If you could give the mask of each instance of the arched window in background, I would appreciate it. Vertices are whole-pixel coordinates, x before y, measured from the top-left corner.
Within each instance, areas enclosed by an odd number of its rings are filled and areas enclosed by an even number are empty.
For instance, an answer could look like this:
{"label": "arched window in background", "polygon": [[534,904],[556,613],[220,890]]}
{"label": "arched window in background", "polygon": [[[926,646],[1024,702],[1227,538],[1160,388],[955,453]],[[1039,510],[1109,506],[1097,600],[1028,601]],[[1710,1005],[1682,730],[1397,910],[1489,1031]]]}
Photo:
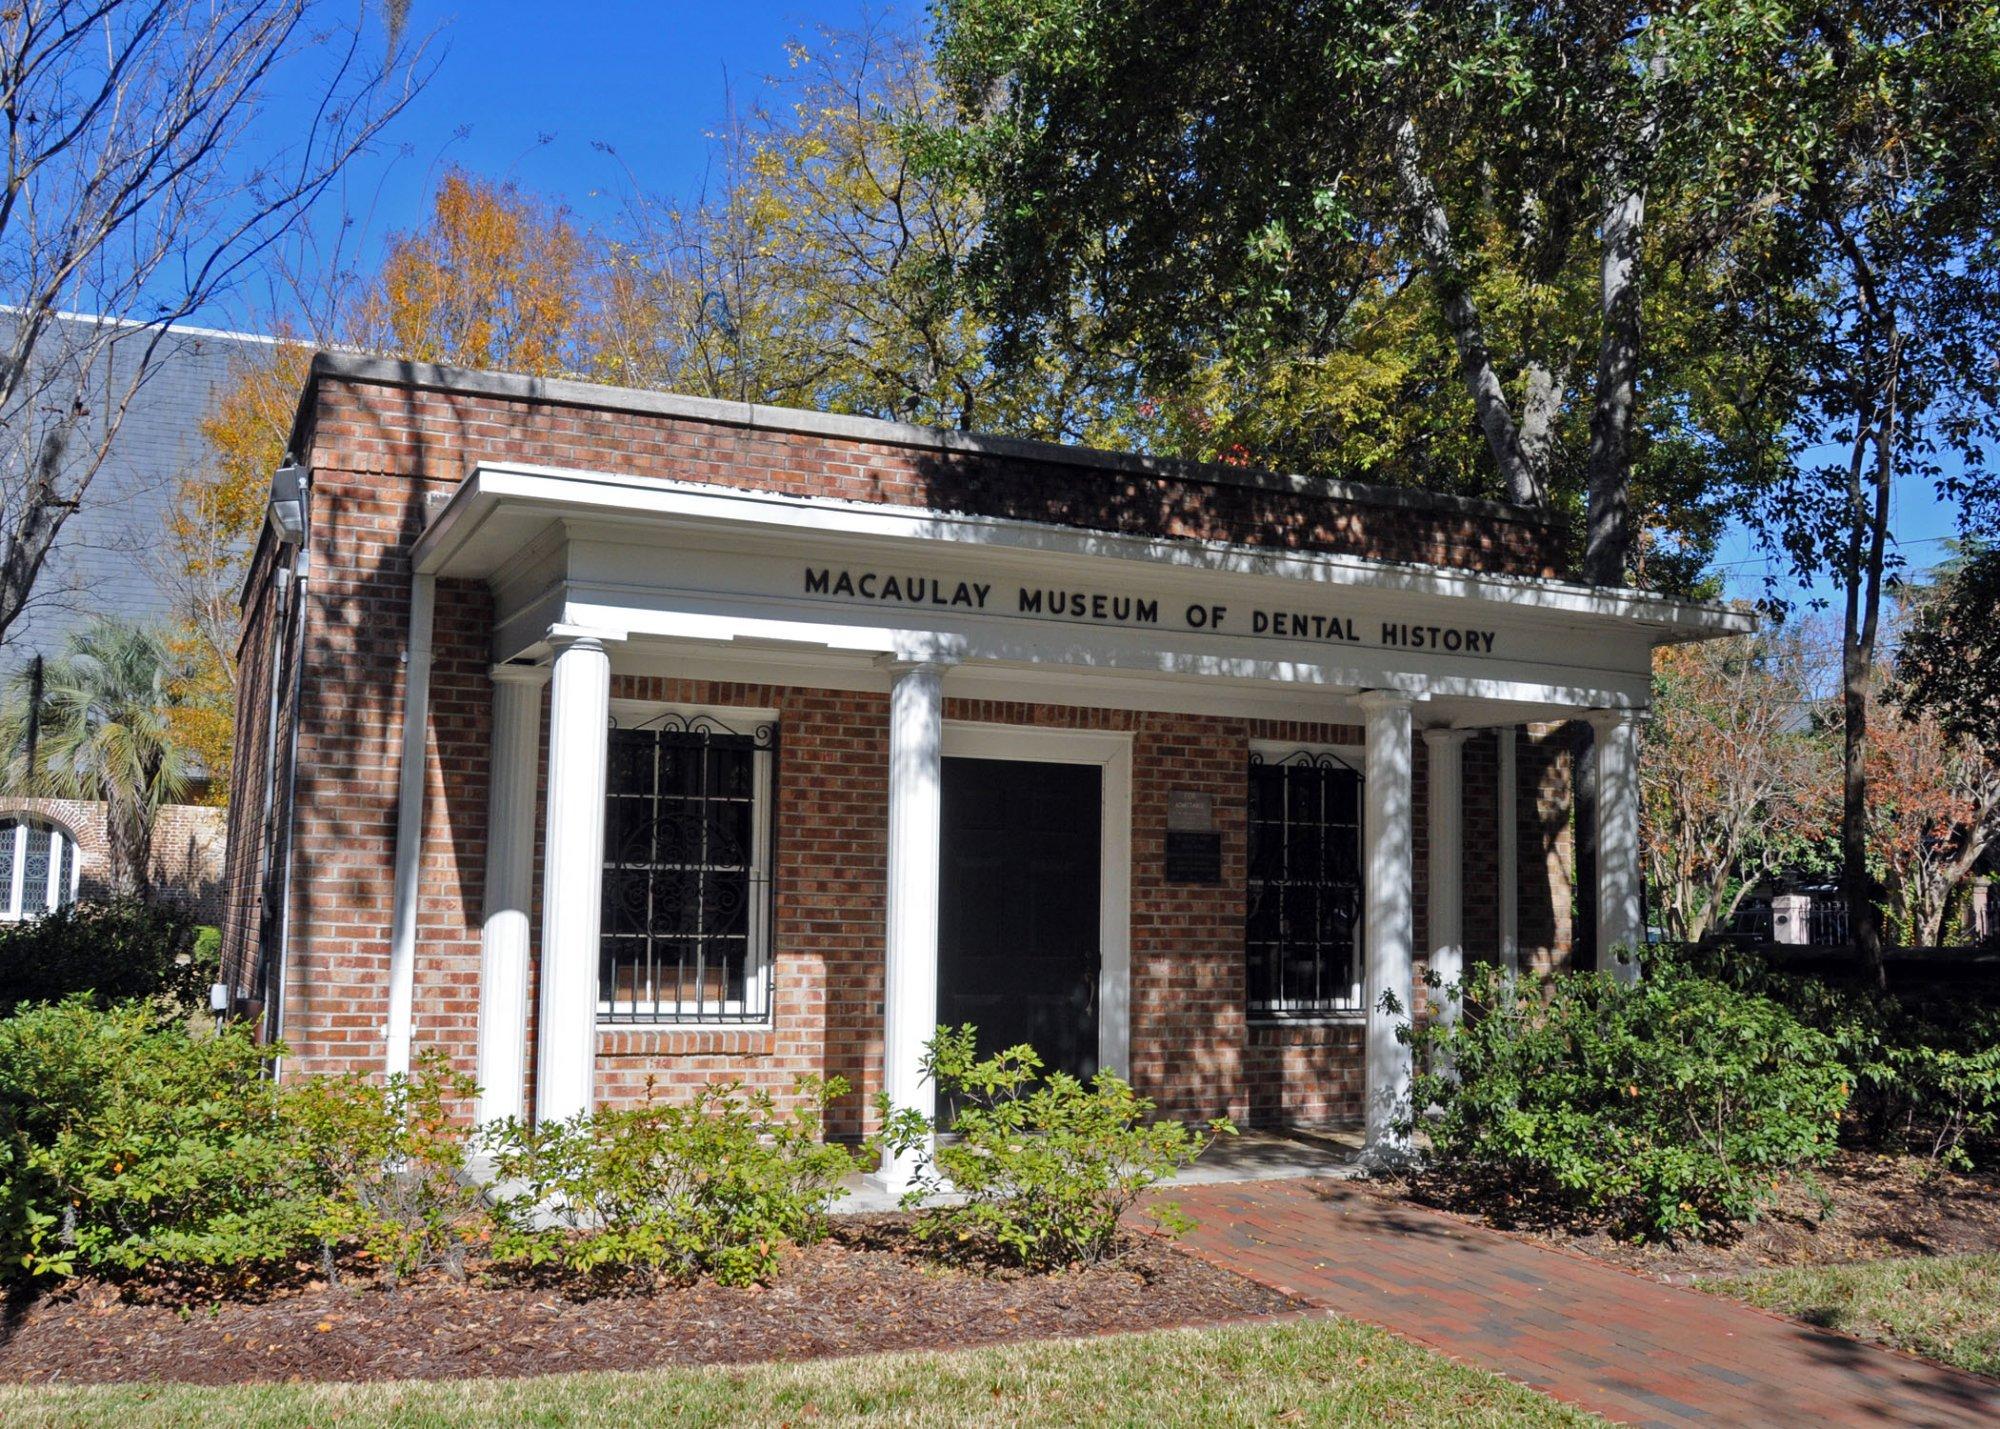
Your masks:
{"label": "arched window in background", "polygon": [[40,917],[52,909],[73,902],[77,892],[80,860],[74,838],[61,828],[41,820],[11,817],[0,820],[0,920],[15,921]]}

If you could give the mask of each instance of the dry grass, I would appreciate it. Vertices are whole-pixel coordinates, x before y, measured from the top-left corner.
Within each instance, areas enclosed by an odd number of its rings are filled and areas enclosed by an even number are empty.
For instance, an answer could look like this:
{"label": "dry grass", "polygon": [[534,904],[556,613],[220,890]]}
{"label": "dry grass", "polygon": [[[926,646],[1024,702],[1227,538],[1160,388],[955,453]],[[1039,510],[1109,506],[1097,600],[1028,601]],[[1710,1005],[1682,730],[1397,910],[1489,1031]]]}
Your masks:
{"label": "dry grass", "polygon": [[1976,1373],[2000,1376],[2000,1255],[1973,1254],[1893,1259],[1768,1271],[1745,1276],[1699,1281],[1701,1287],[1826,1327],[1888,1344]]}
{"label": "dry grass", "polygon": [[1339,1319],[1312,1319],[1271,1326],[1149,1333],[1082,1341],[1027,1343],[967,1352],[899,1354],[740,1368],[417,1383],[253,1385],[217,1389],[170,1385],[124,1385],[82,1388],[0,1387],[0,1421],[12,1427],[107,1424],[129,1429],[224,1423],[233,1429],[340,1424],[418,1426],[505,1423],[576,1426],[658,1423],[747,1426],[791,1424],[952,1425],[1253,1425],[1582,1425],[1601,1422],[1496,1376],[1461,1366],[1373,1328]]}

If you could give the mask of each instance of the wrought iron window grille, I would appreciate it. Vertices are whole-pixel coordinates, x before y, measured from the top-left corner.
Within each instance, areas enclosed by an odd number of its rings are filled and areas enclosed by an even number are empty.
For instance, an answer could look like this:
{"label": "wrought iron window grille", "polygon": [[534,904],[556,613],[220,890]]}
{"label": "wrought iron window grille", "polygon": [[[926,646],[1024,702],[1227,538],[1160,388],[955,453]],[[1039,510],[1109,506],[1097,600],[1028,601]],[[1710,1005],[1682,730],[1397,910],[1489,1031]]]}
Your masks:
{"label": "wrought iron window grille", "polygon": [[613,714],[609,739],[598,1020],[609,1023],[758,1023],[769,1018],[773,980],[773,907],[776,834],[773,805],[780,730],[774,720],[735,722],[717,714],[668,711],[629,720]]}
{"label": "wrought iron window grille", "polygon": [[1276,756],[1253,750],[1249,762],[1250,805],[1247,870],[1246,987],[1249,1015],[1258,1020],[1299,1020],[1360,1012],[1363,1004],[1361,947],[1363,880],[1360,853],[1361,770],[1331,750],[1301,748]]}

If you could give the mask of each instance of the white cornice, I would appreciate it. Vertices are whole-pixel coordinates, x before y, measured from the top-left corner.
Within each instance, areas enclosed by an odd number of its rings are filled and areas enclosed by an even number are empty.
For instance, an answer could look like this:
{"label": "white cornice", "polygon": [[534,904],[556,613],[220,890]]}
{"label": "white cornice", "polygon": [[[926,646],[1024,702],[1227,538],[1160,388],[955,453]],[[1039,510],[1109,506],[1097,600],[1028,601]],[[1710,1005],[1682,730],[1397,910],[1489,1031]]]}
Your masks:
{"label": "white cornice", "polygon": [[777,537],[788,532],[827,541],[960,542],[988,553],[1030,558],[1115,558],[1186,572],[1393,589],[1404,593],[1504,605],[1519,613],[1537,612],[1650,625],[1670,639],[1702,639],[1749,632],[1756,622],[1748,612],[1636,590],[1599,588],[1555,580],[1223,542],[1110,533],[1007,518],[966,515],[923,508],[792,496],[705,484],[510,463],[478,465],[420,536],[412,556],[419,568],[445,573],[504,508],[567,525],[656,526],[663,522],[725,527]]}

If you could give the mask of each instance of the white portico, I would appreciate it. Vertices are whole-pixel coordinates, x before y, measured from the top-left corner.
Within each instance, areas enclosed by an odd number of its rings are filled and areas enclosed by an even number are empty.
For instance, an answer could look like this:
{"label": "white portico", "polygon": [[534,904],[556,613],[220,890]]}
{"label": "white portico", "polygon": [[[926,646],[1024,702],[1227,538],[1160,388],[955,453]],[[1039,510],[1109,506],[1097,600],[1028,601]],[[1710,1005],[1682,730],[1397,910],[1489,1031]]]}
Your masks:
{"label": "white portico", "polygon": [[[1107,836],[1096,841],[1095,1064],[1124,1070],[1131,1055],[1132,767],[1121,737],[947,721],[947,700],[1183,713],[1359,727],[1362,997],[1368,1137],[1389,1150],[1389,1113],[1411,1070],[1395,1029],[1413,1008],[1418,955],[1449,979],[1463,963],[1463,745],[1470,731],[1499,728],[1501,765],[1512,769],[1514,729],[1532,723],[1588,718],[1599,750],[1598,947],[1628,946],[1641,940],[1636,726],[1647,701],[1652,646],[1747,629],[1747,617],[1716,607],[1545,580],[1219,542],[1116,534],[1034,522],[584,471],[482,463],[431,517],[413,552],[416,620],[429,620],[433,582],[482,582],[492,590],[492,742],[477,1040],[483,1116],[566,1117],[592,1107],[594,1055],[610,991],[600,985],[613,672],[887,695],[887,811],[880,1082],[898,1105],[921,1105],[920,1051],[939,1020],[940,866],[949,849],[941,767],[955,749],[1098,768],[1090,796]],[[417,913],[413,888],[400,893],[390,972],[390,1061],[408,1058]],[[1427,948],[1415,946],[1415,753],[1427,748]],[[428,632],[412,629],[408,673],[415,706],[430,679]],[[529,1106],[531,913],[539,894],[539,972]],[[534,856],[544,688],[548,722],[539,891]],[[401,777],[422,787],[421,740]],[[743,1019],[759,1015],[751,992],[730,993]],[[772,778],[750,752],[740,779]],[[1196,790],[1173,808],[1201,811]],[[1501,955],[1510,947],[1502,896]]]}

